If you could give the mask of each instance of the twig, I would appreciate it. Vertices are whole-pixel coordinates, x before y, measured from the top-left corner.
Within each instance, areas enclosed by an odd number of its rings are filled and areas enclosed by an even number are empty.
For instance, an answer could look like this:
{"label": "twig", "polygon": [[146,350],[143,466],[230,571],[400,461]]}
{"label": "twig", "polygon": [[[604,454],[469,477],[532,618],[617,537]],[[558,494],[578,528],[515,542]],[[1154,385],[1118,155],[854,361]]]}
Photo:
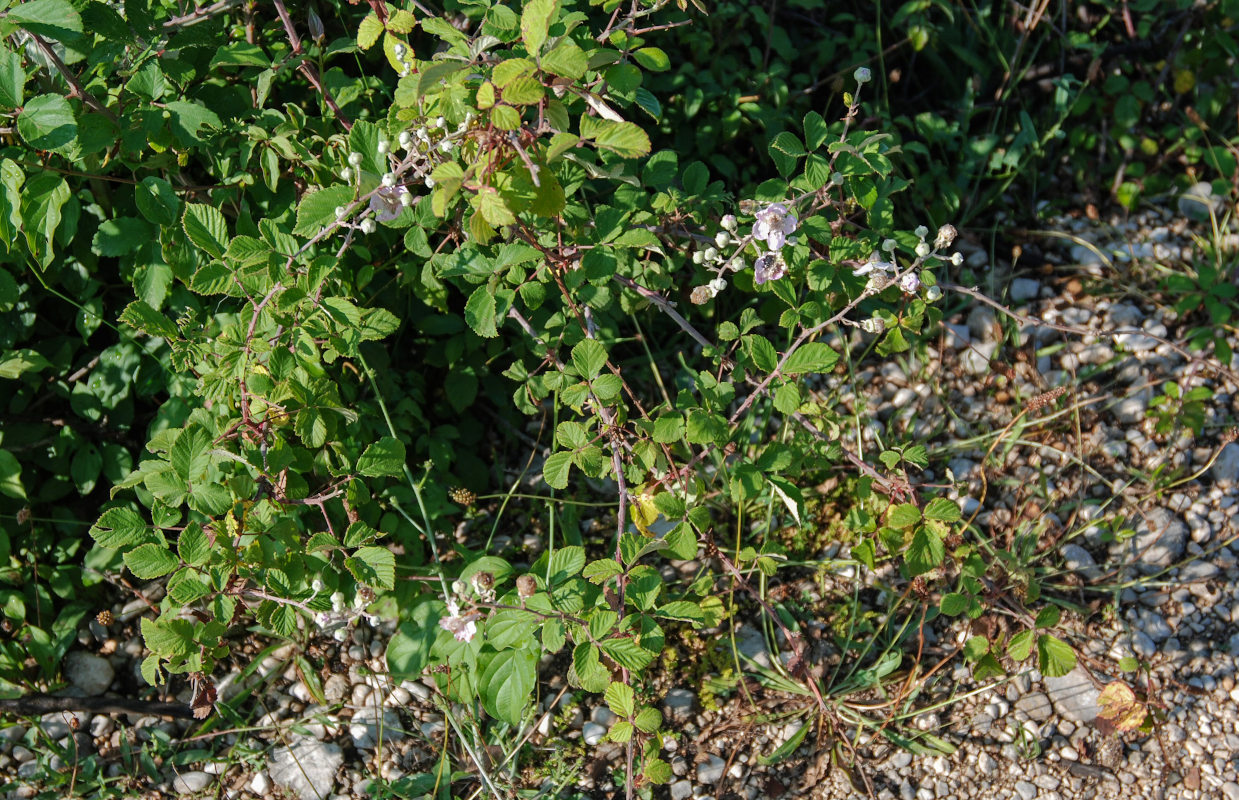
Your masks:
{"label": "twig", "polygon": [[[298,67],[324,99],[346,131],[351,130],[352,123],[343,113],[328,90],[322,82],[314,65],[302,59]],[[295,55],[300,55],[304,52],[301,41],[289,16],[283,0],[274,0],[274,4]]]}
{"label": "twig", "polygon": [[163,23],[163,28],[167,30],[182,27],[188,27],[204,21],[215,14],[229,9],[240,4],[243,0],[218,0],[218,2],[197,9],[187,14],[170,19]]}
{"label": "twig", "polygon": [[130,698],[108,697],[58,697],[40,693],[12,699],[0,699],[0,713],[10,713],[22,716],[35,716],[57,712],[87,711],[92,713],[167,716],[185,719],[193,719],[193,712],[187,704],[174,702],[148,701]]}
{"label": "twig", "polygon": [[53,48],[38,34],[28,32],[33,42],[71,87],[71,96],[78,98],[87,106],[106,117],[115,124],[120,125],[120,121],[116,114],[105,106],[86,90],[55,52]]}

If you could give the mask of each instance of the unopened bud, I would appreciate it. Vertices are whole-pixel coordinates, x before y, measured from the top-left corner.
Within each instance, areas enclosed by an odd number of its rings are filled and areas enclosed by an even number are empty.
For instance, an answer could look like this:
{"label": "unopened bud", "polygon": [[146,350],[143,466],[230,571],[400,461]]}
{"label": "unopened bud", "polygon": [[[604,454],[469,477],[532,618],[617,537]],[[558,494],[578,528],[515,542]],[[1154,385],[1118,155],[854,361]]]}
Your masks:
{"label": "unopened bud", "polygon": [[363,160],[362,154],[358,152],[352,152],[348,155],[347,160],[349,165],[355,168],[360,166]]}
{"label": "unopened bud", "polygon": [[325,28],[322,20],[313,7],[310,7],[307,13],[307,24],[311,37],[320,44],[325,37]]}
{"label": "unopened bud", "polygon": [[731,235],[726,231],[719,231],[715,237],[715,243],[718,248],[725,248],[731,241]]}
{"label": "unopened bud", "polygon": [[735,232],[738,226],[737,218],[732,214],[728,214],[723,216],[720,222],[721,227],[730,232]]}
{"label": "unopened bud", "polygon": [[928,302],[933,303],[940,299],[942,295],[942,290],[936,285],[928,288],[925,297]]}
{"label": "unopened bud", "polygon": [[872,77],[870,69],[866,67],[859,67],[854,71],[853,76],[857,83],[862,85],[870,81]]}
{"label": "unopened bud", "polygon": [[920,257],[924,257],[929,255],[932,249],[927,242],[921,241],[916,245],[915,250],[916,255]]}

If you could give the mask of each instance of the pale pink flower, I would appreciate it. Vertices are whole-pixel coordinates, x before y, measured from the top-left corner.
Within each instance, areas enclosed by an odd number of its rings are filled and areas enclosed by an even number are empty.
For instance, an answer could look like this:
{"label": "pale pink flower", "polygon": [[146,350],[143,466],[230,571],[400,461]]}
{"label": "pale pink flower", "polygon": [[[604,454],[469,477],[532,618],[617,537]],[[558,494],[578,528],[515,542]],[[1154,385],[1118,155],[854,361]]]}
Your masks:
{"label": "pale pink flower", "polygon": [[756,219],[752,231],[754,239],[765,241],[770,250],[775,251],[780,250],[786,242],[786,237],[796,231],[798,226],[798,221],[795,215],[782,203],[775,203],[756,213]]}
{"label": "pale pink flower", "polygon": [[441,618],[439,622],[440,627],[452,633],[457,640],[463,642],[470,642],[477,632],[476,620],[480,619],[481,615],[476,613],[461,614],[459,607],[455,600],[447,600],[447,609],[449,616]]}
{"label": "pale pink flower", "polygon": [[394,186],[392,187],[382,187],[372,194],[369,203],[369,207],[374,213],[377,220],[381,222],[389,222],[399,217],[404,207],[401,197],[410,193],[405,186]]}
{"label": "pale pink flower", "polygon": [[758,257],[755,263],[755,283],[759,285],[768,281],[780,279],[787,274],[786,264],[779,254],[771,252]]}

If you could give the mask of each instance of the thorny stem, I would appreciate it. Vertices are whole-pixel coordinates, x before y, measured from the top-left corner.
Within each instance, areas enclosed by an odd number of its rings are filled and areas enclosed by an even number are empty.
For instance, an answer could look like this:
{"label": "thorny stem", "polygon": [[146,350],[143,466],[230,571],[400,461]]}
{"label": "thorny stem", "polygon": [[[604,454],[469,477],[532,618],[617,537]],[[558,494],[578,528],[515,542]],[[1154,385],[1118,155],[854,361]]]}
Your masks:
{"label": "thorny stem", "polygon": [[[347,131],[352,129],[352,123],[343,113],[328,90],[322,82],[314,65],[303,59],[298,67],[323,98],[325,102],[331,109],[342,126]],[[299,56],[304,52],[301,41],[289,16],[283,0],[274,0],[275,6],[295,56]]]}
{"label": "thorny stem", "polygon": [[59,57],[54,50],[40,35],[28,32],[33,42],[72,88],[72,95],[77,97],[87,106],[106,117],[115,124],[120,126],[120,120],[117,115],[105,106],[96,98],[87,91]]}

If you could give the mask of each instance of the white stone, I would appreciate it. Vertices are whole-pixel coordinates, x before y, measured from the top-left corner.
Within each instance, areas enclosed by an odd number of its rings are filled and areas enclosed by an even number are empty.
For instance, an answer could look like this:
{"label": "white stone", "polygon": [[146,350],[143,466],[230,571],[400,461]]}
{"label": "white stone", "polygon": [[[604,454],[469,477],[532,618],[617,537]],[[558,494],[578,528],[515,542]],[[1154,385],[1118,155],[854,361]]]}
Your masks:
{"label": "white stone", "polygon": [[591,720],[584,723],[582,730],[582,739],[586,745],[594,746],[600,743],[607,733],[606,727],[594,721]]}
{"label": "white stone", "polygon": [[178,794],[194,794],[202,791],[213,782],[214,776],[202,771],[190,771],[177,775],[172,784],[172,790]]}
{"label": "white stone", "polygon": [[1015,303],[1023,302],[1034,299],[1038,296],[1041,288],[1040,282],[1036,280],[1027,278],[1016,278],[1011,281],[1009,292],[1009,297]]}
{"label": "white stone", "polygon": [[115,671],[111,663],[103,657],[81,651],[72,651],[65,658],[63,667],[66,680],[73,686],[78,688],[87,696],[101,695],[109,688],[115,676]]}
{"label": "white stone", "polygon": [[357,749],[368,749],[376,747],[381,737],[384,742],[394,742],[402,740],[405,736],[397,714],[391,710],[380,711],[370,706],[355,711],[349,726],[349,732]]}
{"label": "white stone", "polygon": [[292,746],[279,748],[274,752],[270,764],[270,778],[278,785],[287,788],[304,800],[325,800],[332,795],[336,773],[343,763],[343,752],[337,745],[303,737],[294,739]]}
{"label": "white stone", "polygon": [[697,764],[697,778],[699,783],[708,784],[716,784],[723,776],[726,762],[721,758],[712,754],[708,754],[707,759]]}

